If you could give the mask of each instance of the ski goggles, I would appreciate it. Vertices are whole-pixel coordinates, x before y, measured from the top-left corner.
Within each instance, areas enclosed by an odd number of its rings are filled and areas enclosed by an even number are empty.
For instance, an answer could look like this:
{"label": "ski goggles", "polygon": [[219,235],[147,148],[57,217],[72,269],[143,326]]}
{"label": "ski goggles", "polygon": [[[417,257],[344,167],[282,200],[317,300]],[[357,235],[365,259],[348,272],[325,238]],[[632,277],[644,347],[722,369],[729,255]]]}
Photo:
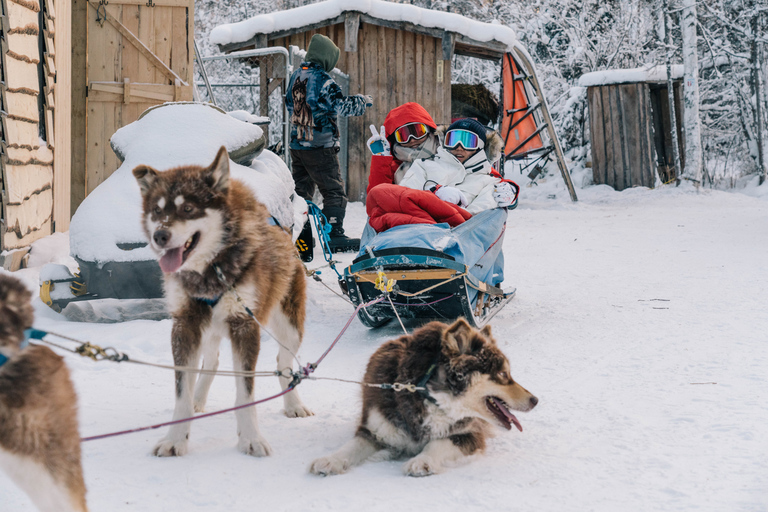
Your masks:
{"label": "ski goggles", "polygon": [[462,129],[456,129],[446,132],[444,146],[448,149],[454,149],[460,145],[466,150],[475,150],[484,147],[484,143],[476,133]]}
{"label": "ski goggles", "polygon": [[394,133],[396,142],[402,144],[406,143],[412,139],[420,139],[424,137],[428,134],[428,128],[426,124],[422,123],[412,123],[399,127]]}

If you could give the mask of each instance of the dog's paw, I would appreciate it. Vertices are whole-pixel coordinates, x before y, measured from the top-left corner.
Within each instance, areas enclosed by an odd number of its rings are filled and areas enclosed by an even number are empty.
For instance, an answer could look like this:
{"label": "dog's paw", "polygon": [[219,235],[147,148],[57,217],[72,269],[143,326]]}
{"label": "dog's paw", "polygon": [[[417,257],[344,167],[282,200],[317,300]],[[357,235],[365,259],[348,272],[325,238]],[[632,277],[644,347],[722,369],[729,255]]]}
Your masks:
{"label": "dog's paw", "polygon": [[286,404],[284,411],[286,416],[292,418],[313,416],[314,413],[300,402],[293,404]]}
{"label": "dog's paw", "polygon": [[419,455],[407,461],[403,467],[403,471],[407,476],[422,477],[438,473],[440,469],[439,465],[431,458],[423,455]]}
{"label": "dog's paw", "polygon": [[205,407],[207,400],[207,394],[204,396],[200,396],[196,393],[193,400],[193,405],[195,413],[200,413],[205,411]]}
{"label": "dog's paw", "polygon": [[185,439],[180,441],[164,438],[153,449],[153,455],[160,457],[165,457],[182,456],[186,454],[188,450],[188,440]]}
{"label": "dog's paw", "polygon": [[350,467],[350,464],[348,460],[338,458],[331,456],[327,456],[319,458],[312,462],[309,469],[310,473],[322,476],[326,476],[342,474],[348,471]]}
{"label": "dog's paw", "polygon": [[272,450],[268,443],[260,436],[249,439],[241,436],[238,441],[238,450],[247,455],[258,457],[268,456],[272,454]]}

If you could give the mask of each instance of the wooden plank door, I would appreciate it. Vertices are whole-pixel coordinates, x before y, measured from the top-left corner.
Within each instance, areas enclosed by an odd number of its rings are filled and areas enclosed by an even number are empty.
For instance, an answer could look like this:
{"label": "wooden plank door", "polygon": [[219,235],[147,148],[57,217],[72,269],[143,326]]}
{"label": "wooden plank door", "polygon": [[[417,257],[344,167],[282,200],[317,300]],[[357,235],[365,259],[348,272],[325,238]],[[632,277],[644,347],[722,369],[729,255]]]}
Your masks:
{"label": "wooden plank door", "polygon": [[192,92],[194,41],[194,0],[87,0],[87,61],[86,150],[84,195],[88,194],[116,170],[120,163],[109,144],[109,140],[116,130],[136,120],[143,111],[152,106],[170,101],[192,101]]}

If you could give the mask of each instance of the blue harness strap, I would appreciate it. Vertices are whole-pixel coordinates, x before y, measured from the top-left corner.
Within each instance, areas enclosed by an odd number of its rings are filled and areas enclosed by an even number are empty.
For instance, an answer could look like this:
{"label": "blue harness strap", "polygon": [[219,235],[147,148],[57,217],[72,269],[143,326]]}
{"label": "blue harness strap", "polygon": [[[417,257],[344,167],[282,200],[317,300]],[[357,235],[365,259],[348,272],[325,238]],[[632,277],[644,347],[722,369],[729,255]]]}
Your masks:
{"label": "blue harness strap", "polygon": [[[48,333],[44,331],[32,328],[24,330],[24,339],[19,347],[21,351],[29,346],[29,340],[32,339],[42,340]],[[0,367],[4,365],[4,364],[10,359],[1,353],[0,352]]]}
{"label": "blue harness strap", "polygon": [[[196,301],[207,305],[213,308],[218,304],[222,296],[222,294],[212,299],[201,297],[193,297]],[[274,226],[280,227],[280,228],[285,230],[279,222],[274,216],[269,216],[267,219],[268,224]]]}

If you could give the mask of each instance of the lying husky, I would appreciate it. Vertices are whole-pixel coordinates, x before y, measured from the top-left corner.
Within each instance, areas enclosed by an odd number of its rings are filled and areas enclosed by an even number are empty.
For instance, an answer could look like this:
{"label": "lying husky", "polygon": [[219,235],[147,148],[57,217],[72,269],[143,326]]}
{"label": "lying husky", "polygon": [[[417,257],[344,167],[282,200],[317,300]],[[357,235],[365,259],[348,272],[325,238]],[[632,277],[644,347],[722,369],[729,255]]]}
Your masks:
{"label": "lying husky", "polygon": [[[304,272],[290,237],[274,220],[245,184],[229,178],[229,157],[223,146],[209,167],[188,166],[160,172],[144,165],[132,170],[143,196],[143,225],[152,247],[160,256],[167,305],[173,319],[171,343],[175,366],[197,367],[202,354],[204,370],[217,370],[218,350],[222,336],[231,339],[235,371],[254,371],[260,347],[260,325],[266,324],[281,344],[278,356],[278,369],[291,368],[293,357],[302,341],[306,297]],[[194,374],[177,371],[174,421],[203,410],[213,376],[201,375],[195,388]],[[266,456],[272,451],[258,431],[255,407],[247,407],[236,411],[239,450],[249,455]],[[175,424],[153,450],[156,456],[181,456],[187,452],[190,422]],[[254,377],[236,377],[236,406],[254,401]],[[313,414],[302,403],[295,390],[284,395],[285,414],[290,417],[303,417]],[[290,377],[279,377],[284,391],[291,381]]]}
{"label": "lying husky", "polygon": [[33,327],[33,312],[31,294],[20,281],[5,274],[0,274],[0,465],[27,494],[41,511],[83,512],[87,510],[85,496],[86,491],[82,475],[80,440],[78,429],[76,394],[63,359],[45,346],[25,347],[24,330]]}
{"label": "lying husky", "polygon": [[410,456],[403,469],[409,476],[425,476],[440,472],[447,463],[484,450],[491,424],[510,430],[513,424],[522,432],[522,426],[510,410],[529,411],[538,403],[538,399],[511,379],[508,360],[497,346],[488,325],[481,332],[471,328],[463,318],[449,326],[439,322],[430,323],[410,335],[385,343],[371,356],[364,379],[366,384],[414,384],[427,390],[415,393],[363,386],[363,416],[354,438],[332,455],[315,460],[310,467],[310,473],[322,475],[340,474],[370,458],[380,460]]}

